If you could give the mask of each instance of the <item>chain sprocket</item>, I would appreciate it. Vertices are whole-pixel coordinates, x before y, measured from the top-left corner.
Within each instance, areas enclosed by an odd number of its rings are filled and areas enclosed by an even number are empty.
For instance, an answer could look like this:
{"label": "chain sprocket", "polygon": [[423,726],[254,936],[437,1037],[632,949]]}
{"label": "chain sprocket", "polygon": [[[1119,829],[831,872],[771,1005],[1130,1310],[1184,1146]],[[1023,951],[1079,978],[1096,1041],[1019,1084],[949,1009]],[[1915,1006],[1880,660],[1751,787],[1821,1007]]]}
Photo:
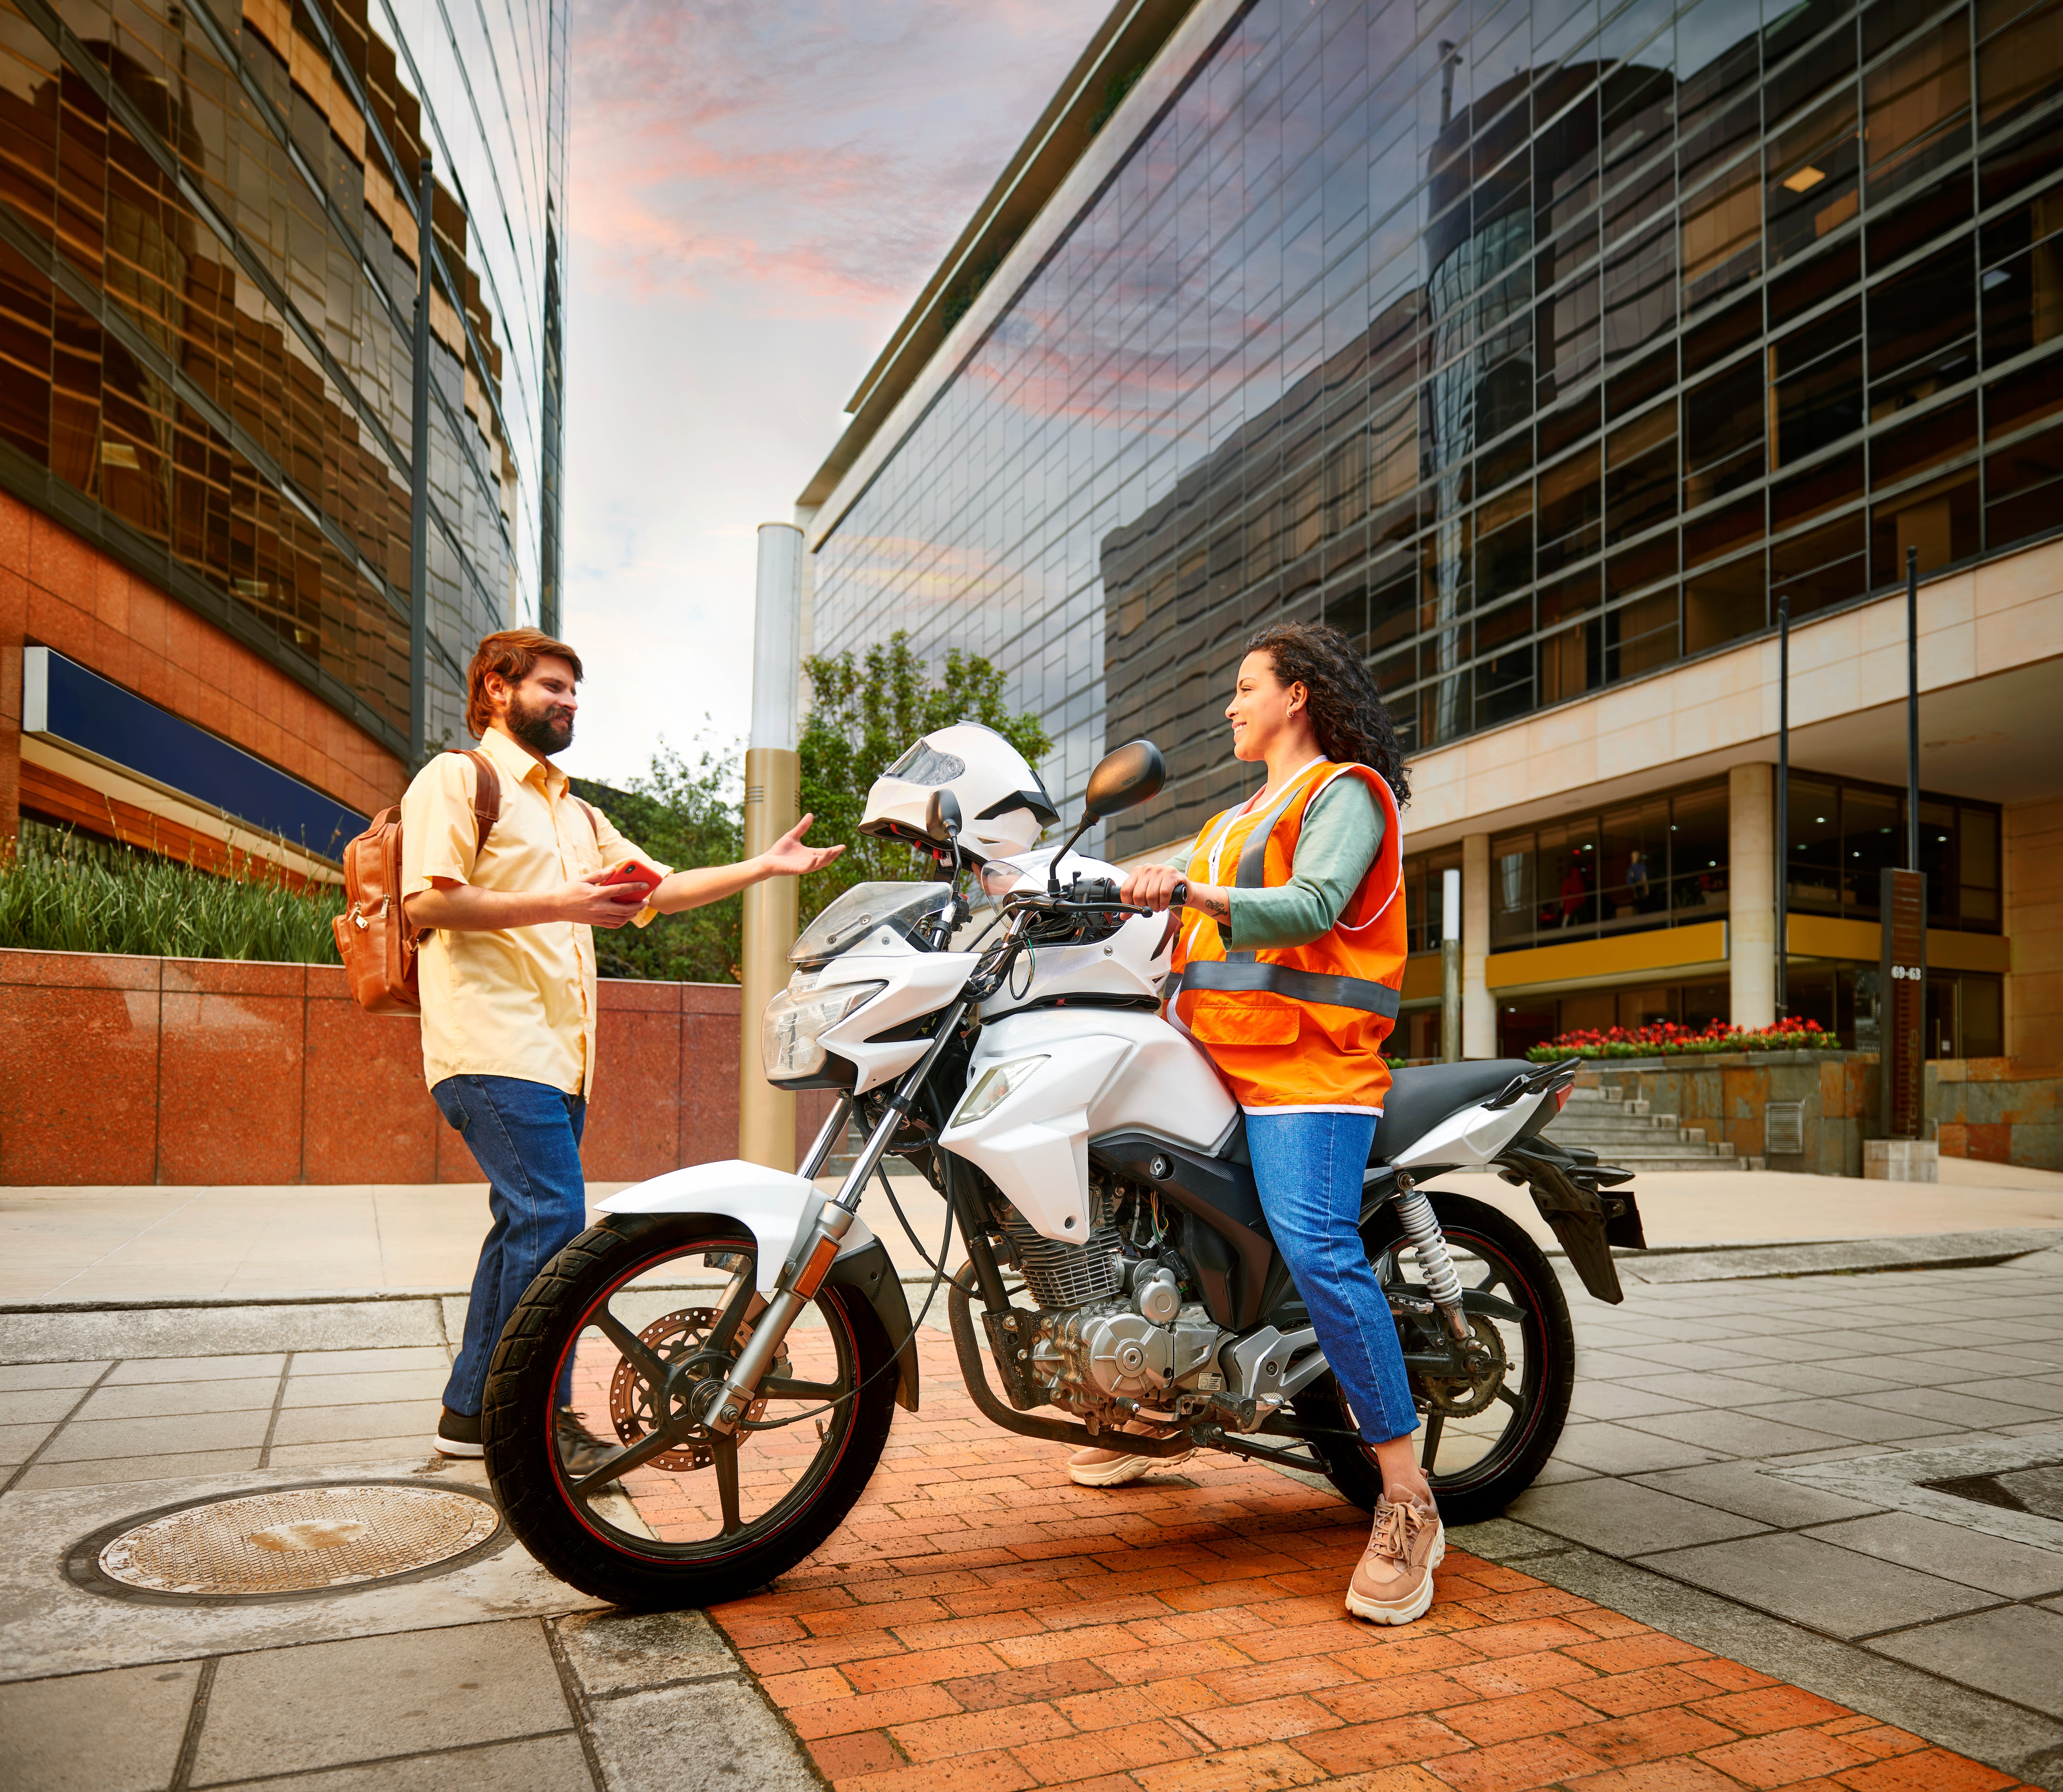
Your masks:
{"label": "chain sprocket", "polygon": [[[690,1368],[690,1380],[698,1384],[727,1372],[735,1353],[750,1338],[750,1324],[741,1323],[734,1336],[734,1352],[721,1356],[709,1352],[708,1340],[722,1316],[716,1308],[698,1308],[678,1310],[651,1322],[637,1334],[641,1343],[669,1368],[708,1352],[708,1363]],[[637,1367],[629,1358],[620,1358],[611,1380],[610,1417],[617,1438],[626,1448],[638,1443],[662,1425],[655,1408],[659,1396]],[[648,1465],[678,1474],[707,1467],[714,1458],[706,1429],[698,1426],[686,1432],[681,1444],[648,1459]],[[786,1377],[790,1371],[785,1344],[767,1369],[769,1377]],[[766,1404],[763,1396],[752,1402],[745,1416],[750,1422],[762,1418]]]}
{"label": "chain sprocket", "polygon": [[1482,1412],[1492,1403],[1503,1384],[1508,1365],[1502,1339],[1487,1315],[1471,1315],[1473,1335],[1482,1348],[1471,1353],[1470,1372],[1466,1377],[1435,1378],[1421,1375],[1420,1384],[1432,1408],[1450,1417],[1466,1417]]}

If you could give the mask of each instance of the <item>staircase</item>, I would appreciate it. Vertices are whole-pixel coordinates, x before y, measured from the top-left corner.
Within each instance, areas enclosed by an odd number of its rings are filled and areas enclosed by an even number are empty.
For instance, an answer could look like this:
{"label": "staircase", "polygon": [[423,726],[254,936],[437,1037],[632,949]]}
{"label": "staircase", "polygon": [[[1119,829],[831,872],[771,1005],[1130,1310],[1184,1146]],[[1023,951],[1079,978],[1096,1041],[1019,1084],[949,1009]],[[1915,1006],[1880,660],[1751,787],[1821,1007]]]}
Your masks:
{"label": "staircase", "polygon": [[1672,1116],[1652,1115],[1647,1101],[1624,1099],[1620,1091],[1580,1087],[1573,1091],[1565,1109],[1545,1130],[1564,1147],[1580,1146],[1596,1152],[1602,1163],[1638,1172],[1727,1171],[1762,1168],[1760,1159],[1736,1159],[1731,1143],[1707,1142],[1703,1128],[1681,1127]]}

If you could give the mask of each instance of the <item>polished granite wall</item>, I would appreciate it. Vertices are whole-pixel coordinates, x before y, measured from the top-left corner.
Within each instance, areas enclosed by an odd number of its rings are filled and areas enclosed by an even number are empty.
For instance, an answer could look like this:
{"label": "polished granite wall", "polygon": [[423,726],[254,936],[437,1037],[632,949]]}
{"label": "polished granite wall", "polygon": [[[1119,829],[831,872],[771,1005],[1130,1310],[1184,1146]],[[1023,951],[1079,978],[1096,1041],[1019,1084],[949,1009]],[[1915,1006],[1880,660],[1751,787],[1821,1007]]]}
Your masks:
{"label": "polished granite wall", "polygon": [[[0,1186],[475,1183],[481,1175],[457,1135],[443,1123],[422,1081],[418,1026],[412,1018],[368,1015],[354,1004],[338,967],[0,950]],[[599,986],[597,1087],[582,1151],[586,1175],[594,1181],[631,1181],[736,1153],[739,992],[735,986],[605,979]],[[827,1097],[798,1100],[798,1151],[822,1123]]]}

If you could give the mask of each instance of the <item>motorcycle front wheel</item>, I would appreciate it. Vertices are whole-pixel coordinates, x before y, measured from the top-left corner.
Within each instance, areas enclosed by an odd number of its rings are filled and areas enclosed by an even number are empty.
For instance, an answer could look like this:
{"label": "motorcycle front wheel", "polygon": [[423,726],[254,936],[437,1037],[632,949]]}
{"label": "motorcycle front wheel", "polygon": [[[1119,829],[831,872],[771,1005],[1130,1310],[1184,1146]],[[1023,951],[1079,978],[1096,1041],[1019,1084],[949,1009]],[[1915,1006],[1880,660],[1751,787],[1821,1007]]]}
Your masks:
{"label": "motorcycle front wheel", "polygon": [[[1574,1330],[1559,1283],[1546,1256],[1520,1224],[1486,1203],[1447,1192],[1427,1191],[1463,1285],[1518,1309],[1519,1319],[1482,1314],[1476,1324],[1491,1332],[1502,1372],[1476,1388],[1408,1371],[1422,1416],[1416,1451],[1446,1522],[1466,1525],[1495,1516],[1531,1483],[1554,1448],[1565,1424],[1574,1380]],[[1393,1203],[1385,1203],[1361,1228],[1371,1266],[1385,1289],[1422,1300],[1426,1293]],[[1353,1503],[1371,1511],[1381,1494],[1381,1474],[1370,1449],[1335,1437],[1313,1440],[1333,1485]],[[1299,1416],[1333,1426],[1349,1425],[1336,1379],[1328,1373],[1295,1398]],[[1400,1339],[1407,1356],[1430,1352],[1442,1322],[1436,1316],[1398,1319]]]}
{"label": "motorcycle front wheel", "polygon": [[889,1430],[897,1379],[890,1341],[867,1300],[850,1288],[825,1285],[791,1327],[738,1432],[729,1439],[697,1423],[697,1392],[726,1376],[766,1304],[754,1291],[755,1242],[733,1219],[702,1215],[622,1215],[589,1228],[556,1256],[525,1292],[496,1348],[486,1391],[482,1431],[489,1479],[511,1530],[544,1567],[582,1591],[625,1608],[653,1609],[713,1605],[763,1587],[820,1548],[857,1501],[879,1462]]}

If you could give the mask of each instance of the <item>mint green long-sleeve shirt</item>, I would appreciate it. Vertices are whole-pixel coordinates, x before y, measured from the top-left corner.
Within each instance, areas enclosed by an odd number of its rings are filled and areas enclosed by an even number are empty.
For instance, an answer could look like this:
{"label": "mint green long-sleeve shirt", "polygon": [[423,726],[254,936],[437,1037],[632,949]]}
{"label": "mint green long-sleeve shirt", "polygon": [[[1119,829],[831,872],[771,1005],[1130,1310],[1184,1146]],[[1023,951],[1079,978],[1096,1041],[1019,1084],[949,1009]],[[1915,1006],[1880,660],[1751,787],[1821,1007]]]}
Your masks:
{"label": "mint green long-sleeve shirt", "polygon": [[1313,799],[1305,813],[1295,850],[1290,880],[1281,886],[1264,889],[1238,889],[1231,893],[1229,951],[1283,948],[1305,944],[1329,931],[1373,862],[1383,842],[1385,818],[1366,784],[1360,777],[1341,777]]}

